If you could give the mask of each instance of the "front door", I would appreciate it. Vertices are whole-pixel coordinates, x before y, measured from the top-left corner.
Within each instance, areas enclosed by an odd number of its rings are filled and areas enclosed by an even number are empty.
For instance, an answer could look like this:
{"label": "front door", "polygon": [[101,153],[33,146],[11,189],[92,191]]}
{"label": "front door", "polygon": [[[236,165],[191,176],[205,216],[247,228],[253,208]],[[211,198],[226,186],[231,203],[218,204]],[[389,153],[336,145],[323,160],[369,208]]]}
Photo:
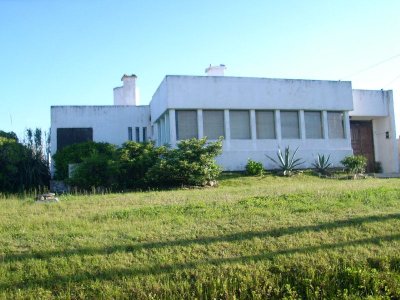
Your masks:
{"label": "front door", "polygon": [[351,139],[352,147],[354,155],[361,155],[365,156],[368,160],[367,168],[367,172],[374,172],[375,159],[374,154],[373,129],[372,131],[372,121],[350,121],[351,135]]}

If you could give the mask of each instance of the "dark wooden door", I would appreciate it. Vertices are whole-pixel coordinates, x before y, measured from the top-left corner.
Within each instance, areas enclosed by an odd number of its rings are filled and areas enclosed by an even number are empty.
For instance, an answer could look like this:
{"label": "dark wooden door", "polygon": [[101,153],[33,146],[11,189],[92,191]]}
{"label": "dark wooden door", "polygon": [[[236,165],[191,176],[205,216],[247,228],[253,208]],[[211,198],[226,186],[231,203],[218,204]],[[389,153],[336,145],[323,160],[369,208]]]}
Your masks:
{"label": "dark wooden door", "polygon": [[351,139],[352,147],[354,155],[361,155],[365,156],[368,160],[367,168],[367,172],[374,172],[375,159],[374,154],[373,129],[372,131],[372,121],[350,121],[351,135]]}

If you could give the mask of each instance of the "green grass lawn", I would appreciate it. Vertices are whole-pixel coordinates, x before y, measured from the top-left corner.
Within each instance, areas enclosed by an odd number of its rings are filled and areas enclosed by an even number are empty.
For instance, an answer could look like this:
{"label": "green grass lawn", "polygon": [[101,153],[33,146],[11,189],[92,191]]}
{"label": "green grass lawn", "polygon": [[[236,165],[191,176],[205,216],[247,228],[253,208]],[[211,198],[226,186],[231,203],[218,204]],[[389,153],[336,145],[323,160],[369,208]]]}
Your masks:
{"label": "green grass lawn", "polygon": [[107,299],[113,298],[160,299],[182,298],[217,299],[257,299],[274,298],[305,299],[340,298],[344,299],[373,298],[400,298],[400,179],[332,180],[302,174],[291,178],[268,176],[262,178],[226,176],[221,180],[218,188],[194,189],[83,196],[61,195],[59,203],[38,204],[31,199],[0,199],[0,298],[19,299],[84,298]]}

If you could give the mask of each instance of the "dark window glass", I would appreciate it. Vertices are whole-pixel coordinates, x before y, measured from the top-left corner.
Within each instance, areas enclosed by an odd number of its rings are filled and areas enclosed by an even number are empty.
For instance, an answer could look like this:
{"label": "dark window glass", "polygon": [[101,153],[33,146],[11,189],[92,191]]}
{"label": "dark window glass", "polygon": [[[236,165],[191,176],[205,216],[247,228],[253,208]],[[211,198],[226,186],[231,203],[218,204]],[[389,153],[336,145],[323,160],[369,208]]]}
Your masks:
{"label": "dark window glass", "polygon": [[57,150],[60,150],[65,147],[69,145],[90,141],[93,141],[93,128],[57,128]]}

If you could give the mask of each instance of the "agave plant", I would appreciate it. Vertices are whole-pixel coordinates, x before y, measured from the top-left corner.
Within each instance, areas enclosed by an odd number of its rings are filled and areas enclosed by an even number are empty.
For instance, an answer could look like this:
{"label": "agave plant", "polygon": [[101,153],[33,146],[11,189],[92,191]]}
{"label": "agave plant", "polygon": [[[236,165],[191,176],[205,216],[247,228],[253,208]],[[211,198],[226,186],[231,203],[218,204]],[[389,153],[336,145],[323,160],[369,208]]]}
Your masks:
{"label": "agave plant", "polygon": [[291,176],[295,168],[304,163],[300,158],[295,158],[296,154],[298,150],[298,146],[296,149],[291,156],[289,145],[284,150],[283,154],[280,148],[279,148],[277,153],[278,161],[273,158],[267,155],[266,156],[273,162],[278,166],[284,176]]}
{"label": "agave plant", "polygon": [[324,175],[328,173],[328,168],[330,168],[332,164],[331,165],[330,159],[330,155],[326,156],[322,154],[318,154],[316,159],[313,164],[312,164],[317,171],[318,172]]}

